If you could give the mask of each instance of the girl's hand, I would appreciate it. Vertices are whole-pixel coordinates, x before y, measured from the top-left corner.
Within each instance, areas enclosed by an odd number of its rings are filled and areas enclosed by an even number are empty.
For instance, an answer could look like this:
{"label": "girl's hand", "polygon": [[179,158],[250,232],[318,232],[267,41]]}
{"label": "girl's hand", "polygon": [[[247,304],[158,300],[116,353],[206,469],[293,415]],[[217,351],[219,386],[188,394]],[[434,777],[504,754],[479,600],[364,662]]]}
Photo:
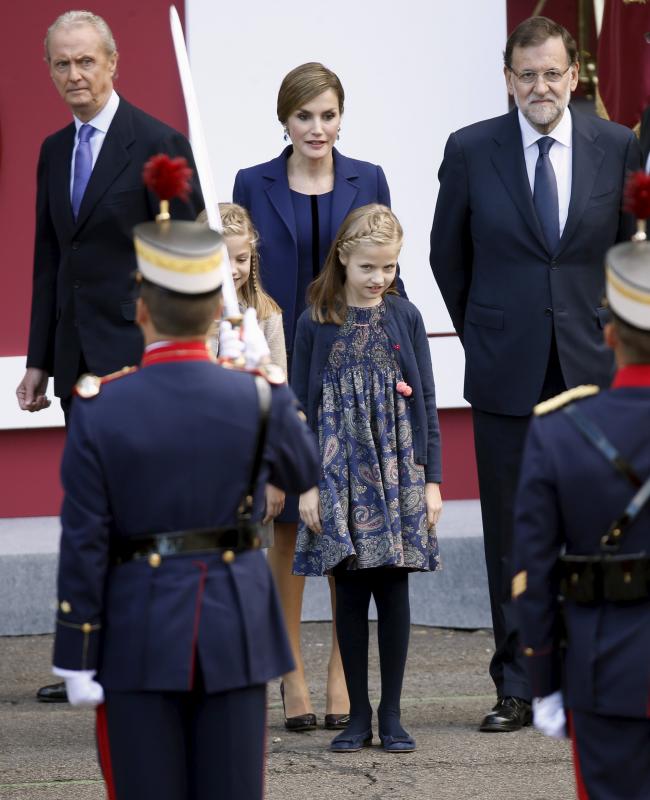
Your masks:
{"label": "girl's hand", "polygon": [[268,483],[265,489],[265,498],[266,504],[265,515],[262,521],[265,524],[269,522],[281,513],[284,507],[285,499],[285,492]]}
{"label": "girl's hand", "polygon": [[320,508],[319,491],[318,487],[314,487],[299,496],[299,512],[301,520],[315,533],[320,534],[322,530]]}
{"label": "girl's hand", "polygon": [[440,517],[442,509],[442,500],[440,491],[440,487],[438,483],[425,483],[425,501],[427,517],[427,524],[429,529],[433,528],[437,523]]}

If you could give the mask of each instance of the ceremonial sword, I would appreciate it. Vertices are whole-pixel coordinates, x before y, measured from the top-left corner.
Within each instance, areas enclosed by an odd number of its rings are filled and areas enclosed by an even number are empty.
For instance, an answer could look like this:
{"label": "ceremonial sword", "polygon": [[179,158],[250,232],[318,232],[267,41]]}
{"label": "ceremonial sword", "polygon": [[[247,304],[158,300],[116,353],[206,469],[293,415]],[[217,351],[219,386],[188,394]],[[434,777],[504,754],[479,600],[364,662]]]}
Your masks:
{"label": "ceremonial sword", "polygon": [[[223,226],[218,206],[218,200],[199,109],[182,27],[175,5],[170,5],[170,25],[188,120],[191,144],[199,180],[204,200],[209,227],[218,233],[223,234]],[[222,288],[224,304],[224,318],[231,320],[240,320],[241,316],[225,241],[222,244],[222,253],[223,277]]]}

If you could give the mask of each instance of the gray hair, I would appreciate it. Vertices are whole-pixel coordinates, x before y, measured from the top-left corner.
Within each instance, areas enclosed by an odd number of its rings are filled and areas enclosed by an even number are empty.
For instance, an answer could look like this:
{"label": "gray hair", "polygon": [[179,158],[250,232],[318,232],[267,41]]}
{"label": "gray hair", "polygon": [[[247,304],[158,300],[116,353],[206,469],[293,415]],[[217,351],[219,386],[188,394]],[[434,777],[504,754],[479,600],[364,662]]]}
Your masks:
{"label": "gray hair", "polygon": [[48,29],[44,42],[45,52],[45,58],[48,63],[50,59],[49,52],[49,41],[52,34],[61,27],[71,27],[77,25],[89,25],[95,28],[101,39],[107,55],[112,57],[117,51],[116,42],[108,25],[103,18],[89,11],[83,10],[72,10],[64,13],[57,18]]}

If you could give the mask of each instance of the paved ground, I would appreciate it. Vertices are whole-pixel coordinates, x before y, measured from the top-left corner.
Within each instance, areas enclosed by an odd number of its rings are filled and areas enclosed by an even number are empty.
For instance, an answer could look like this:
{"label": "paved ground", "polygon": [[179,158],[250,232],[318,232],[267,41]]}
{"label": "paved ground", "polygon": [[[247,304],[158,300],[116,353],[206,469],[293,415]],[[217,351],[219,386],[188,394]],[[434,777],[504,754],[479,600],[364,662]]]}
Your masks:
{"label": "paved ground", "polygon": [[[493,703],[491,681],[486,677],[492,642],[490,631],[470,633],[414,626],[403,698],[403,722],[417,739],[418,751],[407,755],[389,755],[375,747],[350,755],[333,755],[326,750],[332,734],[325,730],[293,735],[283,729],[277,682],[269,686],[269,747],[267,800],[311,800],[315,798],[381,800],[416,798],[424,800],[496,800],[516,798],[531,800],[570,800],[575,797],[568,744],[546,739],[531,729],[512,734],[480,734],[476,724]],[[5,800],[104,800],[105,794],[95,759],[91,713],[64,706],[39,705],[33,698],[34,689],[51,680],[47,670],[51,648],[51,636],[0,637],[0,799]],[[324,623],[303,624],[306,659],[311,676],[314,705],[319,714],[324,713],[324,678],[329,626]],[[371,663],[372,690],[378,696],[378,669],[375,657]]]}

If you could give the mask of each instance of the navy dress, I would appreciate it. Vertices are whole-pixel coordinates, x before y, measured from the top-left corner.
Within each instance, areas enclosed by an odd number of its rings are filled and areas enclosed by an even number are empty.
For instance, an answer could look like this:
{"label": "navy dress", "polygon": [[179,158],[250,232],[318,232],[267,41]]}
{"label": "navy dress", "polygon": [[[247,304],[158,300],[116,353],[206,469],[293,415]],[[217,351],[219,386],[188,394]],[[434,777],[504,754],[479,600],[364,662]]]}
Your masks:
{"label": "navy dress", "polygon": [[[322,195],[309,195],[290,190],[296,223],[298,266],[295,307],[297,311],[295,320],[305,310],[307,302],[307,291],[310,284],[320,272],[330,247],[330,229],[333,191]],[[296,523],[299,519],[297,495],[286,495],[284,510],[275,520],[280,523]],[[291,332],[291,338],[287,340],[290,347],[287,353],[288,375],[291,370],[292,345],[295,334],[295,321],[294,328]]]}
{"label": "navy dress", "polygon": [[384,566],[423,570],[439,569],[439,549],[434,529],[428,530],[424,492],[425,481],[424,466],[415,463],[410,415],[407,403],[396,387],[402,376],[381,322],[385,309],[384,302],[371,308],[351,307],[334,343],[323,376],[323,392],[318,414],[318,432],[322,463],[319,483],[323,532],[317,535],[300,522],[293,571],[299,575],[329,575],[337,565],[344,563],[348,569],[363,569]]}
{"label": "navy dress", "polygon": [[[297,319],[307,306],[307,290],[309,285],[319,274],[326,258],[331,242],[329,235],[333,192],[329,192],[321,195],[307,195],[291,190],[291,196],[296,222],[298,261],[298,275],[295,306]],[[295,334],[295,323],[291,338],[291,351]]]}

